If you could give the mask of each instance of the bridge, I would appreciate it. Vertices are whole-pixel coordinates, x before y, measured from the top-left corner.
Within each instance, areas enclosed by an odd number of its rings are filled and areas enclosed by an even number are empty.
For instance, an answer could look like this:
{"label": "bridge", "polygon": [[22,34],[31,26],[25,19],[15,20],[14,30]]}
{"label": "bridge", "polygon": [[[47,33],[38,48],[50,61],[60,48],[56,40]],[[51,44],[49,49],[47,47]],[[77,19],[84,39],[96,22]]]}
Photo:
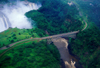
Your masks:
{"label": "bridge", "polygon": [[[75,38],[77,33],[79,33],[79,30],[78,31],[74,31],[74,32],[63,33],[64,34],[52,35],[52,36],[48,36],[48,37],[42,37],[42,38],[40,38],[40,39],[50,39],[50,38],[57,38],[57,37],[71,37],[71,38]],[[39,38],[38,39],[39,39]]]}
{"label": "bridge", "polygon": [[1,48],[0,49],[1,50],[6,49],[13,46],[14,45],[21,42],[27,41],[30,40],[28,41],[35,40],[41,40],[48,39],[46,40],[51,39],[55,39],[61,37],[68,37],[75,38],[77,33],[79,33],[79,31],[75,31],[71,32],[61,34],[55,35],[54,35],[46,37],[36,38],[32,38],[23,40],[13,43],[9,45],[7,46],[9,47],[5,46]]}

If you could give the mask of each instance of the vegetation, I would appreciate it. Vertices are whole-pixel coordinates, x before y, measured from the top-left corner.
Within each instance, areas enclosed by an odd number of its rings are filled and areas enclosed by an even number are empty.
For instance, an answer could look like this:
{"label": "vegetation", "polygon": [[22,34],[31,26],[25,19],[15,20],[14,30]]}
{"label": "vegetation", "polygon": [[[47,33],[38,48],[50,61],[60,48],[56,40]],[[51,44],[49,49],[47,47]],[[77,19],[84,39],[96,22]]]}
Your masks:
{"label": "vegetation", "polygon": [[[32,42],[24,43],[24,45],[22,44],[14,48],[9,51],[4,55],[1,57],[0,58],[0,67],[3,68],[34,68],[32,67],[37,68],[56,68],[54,67],[60,68],[60,59],[59,59],[60,57],[59,52],[55,46],[53,44],[47,45],[45,41],[40,41],[42,42]],[[47,47],[51,46],[50,47],[50,48]]]}
{"label": "vegetation", "polygon": [[[29,18],[30,18],[36,22],[37,23],[37,27],[43,30],[44,31],[48,31],[50,34],[51,35],[62,33],[64,33],[77,30],[81,30],[83,25],[82,24],[82,19],[81,17],[79,18],[78,12],[75,6],[69,6],[66,4],[64,4],[64,3],[57,0],[53,1],[55,0],[49,0],[45,1],[40,9],[36,11],[32,10],[32,11],[26,13],[25,15]],[[71,8],[73,9],[70,9]],[[80,27],[77,27],[78,26]]]}
{"label": "vegetation", "polygon": [[[28,39],[32,37],[33,37],[33,38],[46,36],[45,32],[42,30],[37,28],[29,29],[23,29],[13,28],[9,28],[9,29],[1,33],[0,34],[0,47],[7,46],[9,44],[19,41],[24,39]],[[6,43],[5,44],[5,42],[6,42]]]}
{"label": "vegetation", "polygon": [[[100,59],[98,58],[100,55],[100,35],[99,37],[100,33],[100,29],[97,27],[98,26],[99,26],[98,22],[100,21],[98,21],[98,15],[99,9],[97,9],[97,11],[96,15],[95,13],[93,10],[97,8],[99,8],[99,5],[98,7],[94,7],[88,4],[90,4],[90,1],[84,2],[86,1],[81,1],[75,0],[77,1],[73,1],[79,8],[81,11],[84,18],[88,23],[87,23],[88,25],[87,29],[77,34],[77,38],[76,39],[72,39],[70,42],[69,47],[69,51],[72,55],[76,56],[77,59],[78,57],[79,62],[82,66],[84,68],[99,68],[100,66]],[[95,2],[92,0],[91,1],[91,2],[93,5],[97,4],[98,1],[95,1]],[[94,22],[98,25],[96,26],[95,25],[95,24],[91,22]],[[80,65],[76,64],[77,67],[80,67]],[[86,18],[85,16],[87,16],[87,20]],[[96,18],[95,16],[96,16],[97,16]]]}
{"label": "vegetation", "polygon": [[0,0],[0,2],[8,2],[8,0]]}
{"label": "vegetation", "polygon": [[100,52],[100,35],[99,37],[100,33],[100,32],[98,28],[93,25],[94,26],[90,26],[92,27],[87,29],[86,30],[79,33],[78,34],[76,39],[71,41],[69,47],[69,49],[71,53],[72,54],[78,57],[79,58],[79,62],[80,62],[83,68],[99,68],[100,66],[100,61],[99,63],[100,59],[99,60]]}
{"label": "vegetation", "polygon": [[[90,19],[93,23],[94,21],[96,25],[100,28],[100,24],[99,21],[100,23],[99,17],[100,19],[100,13],[99,15],[100,9],[99,1],[100,3],[100,1],[96,0],[95,1],[93,0],[85,0],[87,1],[83,0],[71,0],[73,2],[79,5],[78,8],[79,6],[79,10],[80,8],[83,12],[84,10],[83,15],[84,15],[88,17],[88,19]],[[69,0],[67,0],[69,1],[71,1]]]}

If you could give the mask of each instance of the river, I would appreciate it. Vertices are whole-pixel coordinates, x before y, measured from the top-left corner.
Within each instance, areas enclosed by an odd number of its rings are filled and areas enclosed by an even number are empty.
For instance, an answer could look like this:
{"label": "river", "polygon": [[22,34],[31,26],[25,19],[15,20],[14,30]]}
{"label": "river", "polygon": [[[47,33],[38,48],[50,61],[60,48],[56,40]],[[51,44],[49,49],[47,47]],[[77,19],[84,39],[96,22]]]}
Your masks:
{"label": "river", "polygon": [[61,60],[63,60],[64,64],[62,65],[66,65],[61,67],[63,68],[76,68],[75,65],[75,64],[77,61],[77,59],[70,55],[68,49],[68,40],[67,40],[63,38],[58,38],[60,39],[52,40],[54,44],[58,49],[61,56]]}

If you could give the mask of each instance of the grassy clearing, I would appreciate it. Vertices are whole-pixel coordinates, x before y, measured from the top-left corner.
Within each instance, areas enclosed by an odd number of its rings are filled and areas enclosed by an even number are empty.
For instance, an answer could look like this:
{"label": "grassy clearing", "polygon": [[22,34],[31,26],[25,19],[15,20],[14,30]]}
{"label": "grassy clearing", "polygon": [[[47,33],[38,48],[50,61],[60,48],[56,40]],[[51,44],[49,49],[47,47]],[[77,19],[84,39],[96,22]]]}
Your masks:
{"label": "grassy clearing", "polygon": [[[26,39],[33,37],[36,38],[34,37],[39,37],[37,33],[33,32],[36,30],[32,29],[23,29],[13,28],[9,28],[9,29],[1,33],[0,34],[0,47],[6,46],[10,44],[21,40]],[[6,43],[5,44],[5,42],[6,42]]]}

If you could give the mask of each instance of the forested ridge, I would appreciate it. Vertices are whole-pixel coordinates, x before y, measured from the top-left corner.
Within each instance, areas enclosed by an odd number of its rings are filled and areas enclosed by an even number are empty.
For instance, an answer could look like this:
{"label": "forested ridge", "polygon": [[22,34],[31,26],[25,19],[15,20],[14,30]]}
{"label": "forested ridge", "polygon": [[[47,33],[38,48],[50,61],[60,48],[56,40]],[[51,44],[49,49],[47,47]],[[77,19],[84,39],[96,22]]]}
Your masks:
{"label": "forested ridge", "polygon": [[[75,39],[76,40],[72,39],[69,45],[69,52],[75,56],[77,56],[75,57],[79,59],[79,63],[81,63],[81,64],[83,68],[99,68],[100,66],[100,61],[99,63],[100,59],[99,56],[100,58],[100,35],[99,37],[100,33],[100,30],[95,26],[91,27],[93,28],[89,28],[84,31],[81,32],[77,34],[77,38]],[[82,67],[78,65],[77,65],[75,66],[80,67]]]}
{"label": "forested ridge", "polygon": [[[33,23],[36,23],[36,27],[31,29],[26,29],[10,28],[7,30],[1,33],[0,34],[0,47],[6,46],[9,47],[8,45],[15,42],[25,39],[30,38],[43,37],[48,36],[46,32],[48,32],[49,35],[53,35],[57,34],[70,32],[73,31],[80,30],[76,37],[76,39],[70,39],[69,42],[69,52],[79,60],[77,65],[77,63],[76,62],[76,67],[79,68],[81,67],[86,68],[99,68],[100,66],[100,35],[100,31],[95,24],[91,24],[91,20],[88,20],[88,24],[87,28],[83,31],[81,31],[83,29],[85,24],[83,20],[85,19],[81,17],[80,17],[78,13],[80,12],[77,10],[75,5],[70,6],[67,4],[67,0],[66,1],[60,0],[29,0],[27,1],[38,3],[39,1],[42,5],[43,6],[39,9],[30,11],[25,14],[28,18],[31,18]],[[49,44],[49,46],[45,40],[41,41],[37,41],[37,40],[33,42],[32,41],[21,44],[14,48],[10,50],[1,57],[0,58],[0,67],[5,68],[43,68],[60,68],[60,55],[57,49],[54,45],[55,44]],[[3,52],[1,51],[0,51],[1,54]]]}
{"label": "forested ridge", "polygon": [[[53,0],[48,1],[48,0],[44,2],[43,3],[43,4],[41,8],[39,10],[35,11],[34,10],[26,13],[26,16],[29,18],[34,19],[32,20],[36,21],[37,25],[37,27],[45,31],[46,29],[50,34],[51,35],[57,34],[61,33],[64,33],[77,30],[81,30],[82,28],[82,20],[81,16],[79,19],[78,12],[75,6],[70,6],[69,8],[68,4],[64,4],[61,0],[61,2],[57,0],[53,1]],[[70,9],[71,8],[73,9]],[[78,26],[80,27],[77,27]]]}

